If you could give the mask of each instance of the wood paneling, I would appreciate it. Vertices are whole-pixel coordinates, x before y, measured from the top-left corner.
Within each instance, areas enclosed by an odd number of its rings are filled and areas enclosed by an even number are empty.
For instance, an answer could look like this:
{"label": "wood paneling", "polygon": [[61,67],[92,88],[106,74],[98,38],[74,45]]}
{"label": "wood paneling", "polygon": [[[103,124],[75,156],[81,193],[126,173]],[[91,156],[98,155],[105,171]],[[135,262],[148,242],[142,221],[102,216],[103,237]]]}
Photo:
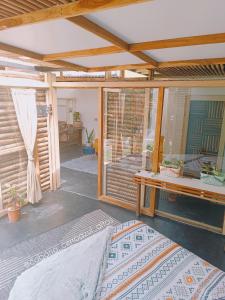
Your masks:
{"label": "wood paneling", "polygon": [[[42,191],[45,191],[50,190],[50,172],[49,149],[48,130],[48,126],[47,117],[38,117],[37,137],[37,141],[36,143],[37,147],[37,151],[39,170],[39,175],[41,186]],[[42,90],[38,90],[36,96],[36,101],[38,106],[46,106],[46,91]]]}

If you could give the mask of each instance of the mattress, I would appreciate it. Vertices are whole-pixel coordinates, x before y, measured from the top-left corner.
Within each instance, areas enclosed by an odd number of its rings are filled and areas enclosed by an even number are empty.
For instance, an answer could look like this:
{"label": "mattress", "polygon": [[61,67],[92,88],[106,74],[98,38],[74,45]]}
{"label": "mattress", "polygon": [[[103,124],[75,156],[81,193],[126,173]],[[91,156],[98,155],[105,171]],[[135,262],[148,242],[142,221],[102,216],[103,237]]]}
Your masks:
{"label": "mattress", "polygon": [[172,241],[145,224],[138,221],[130,221],[116,226],[112,239],[112,245],[109,255],[107,268],[102,286],[98,292],[98,295],[101,300],[124,299],[130,300],[141,299],[149,300],[151,299],[170,300],[207,299],[211,300],[220,299],[225,299],[225,273]]}

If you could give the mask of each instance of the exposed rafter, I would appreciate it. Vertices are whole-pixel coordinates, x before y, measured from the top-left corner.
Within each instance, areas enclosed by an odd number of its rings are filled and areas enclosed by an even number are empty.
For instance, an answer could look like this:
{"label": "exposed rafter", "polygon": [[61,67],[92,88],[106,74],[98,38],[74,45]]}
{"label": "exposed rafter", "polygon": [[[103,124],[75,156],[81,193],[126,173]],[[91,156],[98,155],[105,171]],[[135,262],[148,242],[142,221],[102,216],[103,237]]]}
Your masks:
{"label": "exposed rafter", "polygon": [[40,22],[60,18],[66,18],[92,13],[99,11],[115,8],[126,6],[132,4],[152,1],[150,0],[80,0],[72,3],[59,5],[44,9],[33,11],[35,12],[27,13],[11,17],[0,20],[0,30],[18,26]]}
{"label": "exposed rafter", "polygon": [[[92,21],[83,16],[77,16],[79,17],[74,17],[66,19],[86,30],[106,40],[116,46],[120,49],[130,52],[129,47],[130,49],[129,44],[124,41],[120,38],[110,32]],[[133,55],[146,62],[151,64],[156,67],[157,66],[157,62],[149,56],[139,50],[135,52],[132,52]]]}
{"label": "exposed rafter", "polygon": [[[40,62],[43,62],[43,55],[32,51],[27,50],[4,43],[0,43],[0,50],[3,51],[15,54],[19,56],[24,56]],[[55,60],[50,62],[52,64],[63,67],[70,70],[84,71],[88,71],[88,68],[78,65],[61,60]]]}
{"label": "exposed rafter", "polygon": [[[144,42],[140,43],[129,44],[129,51],[132,52],[148,50],[152,50],[168,48],[182,47],[189,46],[209,44],[225,43],[225,33],[220,33],[218,34],[203,35],[199,36],[185,37],[172,39],[153,41]],[[124,52],[127,51],[117,46],[110,46],[106,47],[90,49],[78,50],[59,53],[51,54],[44,56],[44,61],[50,61],[56,59],[60,59],[76,57],[83,57],[99,55],[104,55]]]}
{"label": "exposed rafter", "polygon": [[218,34],[214,34],[195,36],[178,38],[162,40],[155,41],[151,41],[139,43],[137,43],[130,45],[130,51],[134,52],[135,51],[152,50],[168,48],[172,48],[189,46],[200,45],[208,44],[225,43],[225,33],[220,33]]}
{"label": "exposed rafter", "polygon": [[117,53],[124,52],[124,50],[116,46],[110,46],[108,47],[96,48],[80,50],[69,51],[58,53],[48,54],[43,57],[44,61],[51,61],[57,59],[63,59],[81,57],[96,56],[100,55],[111,54]]}
{"label": "exposed rafter", "polygon": [[106,40],[114,45],[115,45],[124,50],[127,51],[129,47],[127,43],[118,37],[113,34],[102,27],[83,16],[79,16],[75,17],[67,18],[67,20],[73,23],[90,32],[105,40]]}

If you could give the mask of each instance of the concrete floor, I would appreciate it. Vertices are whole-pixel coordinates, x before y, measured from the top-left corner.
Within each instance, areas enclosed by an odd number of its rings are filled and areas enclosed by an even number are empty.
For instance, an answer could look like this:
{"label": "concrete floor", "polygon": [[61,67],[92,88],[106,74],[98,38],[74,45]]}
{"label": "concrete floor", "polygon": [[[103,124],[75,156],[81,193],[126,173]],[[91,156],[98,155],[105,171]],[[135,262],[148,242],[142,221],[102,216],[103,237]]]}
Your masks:
{"label": "concrete floor", "polygon": [[[36,206],[29,205],[23,209],[22,219],[17,224],[9,224],[7,218],[0,219],[0,251],[28,238],[36,236],[53,228],[61,225],[96,209],[101,209],[113,217],[122,222],[136,218],[134,213],[118,207],[106,204],[96,200],[96,196],[97,176],[93,175],[86,176],[80,172],[76,172],[67,169],[62,171],[63,189],[55,192],[49,192],[44,194],[44,198],[42,202]],[[143,216],[139,218],[152,227],[173,240],[221,269],[225,271],[225,254],[223,250],[225,242],[225,237],[183,224],[174,222],[158,217],[153,219],[148,217]],[[80,149],[76,149],[70,146],[68,150],[64,149],[61,158],[65,160],[73,158],[80,153]],[[78,195],[74,190],[70,192],[64,190],[69,186],[74,186],[80,189]]]}

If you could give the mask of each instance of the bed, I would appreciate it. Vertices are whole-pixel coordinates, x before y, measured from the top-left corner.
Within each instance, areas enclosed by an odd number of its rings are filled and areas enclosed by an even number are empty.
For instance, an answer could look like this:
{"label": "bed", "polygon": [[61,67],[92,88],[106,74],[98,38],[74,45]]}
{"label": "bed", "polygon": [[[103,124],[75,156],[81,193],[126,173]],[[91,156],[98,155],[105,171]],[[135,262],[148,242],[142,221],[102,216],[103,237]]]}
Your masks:
{"label": "bed", "polygon": [[10,293],[9,300],[59,300],[63,299],[70,300],[135,300],[139,299],[146,300],[220,300],[225,299],[225,273],[216,268],[180,246],[140,221],[130,221],[113,227],[108,226],[78,243],[70,244],[65,248],[42,260],[18,276]]}
{"label": "bed", "polygon": [[214,300],[225,299],[225,273],[178,245],[143,223],[138,221],[130,221],[115,227],[112,239],[112,245],[109,254],[107,267],[102,285],[98,292],[98,296],[100,300],[123,299],[143,299],[148,300],[152,299],[167,300],[209,299]]}

